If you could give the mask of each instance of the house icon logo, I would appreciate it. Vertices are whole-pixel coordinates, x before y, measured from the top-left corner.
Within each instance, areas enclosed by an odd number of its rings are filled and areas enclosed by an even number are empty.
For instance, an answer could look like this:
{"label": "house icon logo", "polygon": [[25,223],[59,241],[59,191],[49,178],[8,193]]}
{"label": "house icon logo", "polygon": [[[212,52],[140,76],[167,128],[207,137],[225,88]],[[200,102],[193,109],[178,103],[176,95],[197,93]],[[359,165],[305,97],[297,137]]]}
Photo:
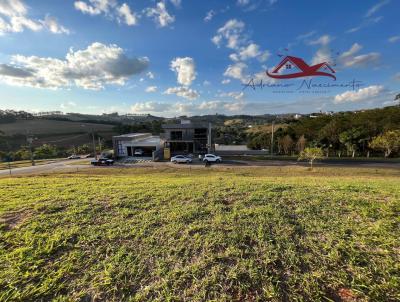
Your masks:
{"label": "house icon logo", "polygon": [[288,79],[304,77],[315,76],[323,76],[330,77],[336,80],[335,72],[333,68],[326,62],[324,62],[310,66],[303,59],[296,57],[290,56],[286,56],[270,73],[267,69],[266,73],[269,77],[277,79]]}

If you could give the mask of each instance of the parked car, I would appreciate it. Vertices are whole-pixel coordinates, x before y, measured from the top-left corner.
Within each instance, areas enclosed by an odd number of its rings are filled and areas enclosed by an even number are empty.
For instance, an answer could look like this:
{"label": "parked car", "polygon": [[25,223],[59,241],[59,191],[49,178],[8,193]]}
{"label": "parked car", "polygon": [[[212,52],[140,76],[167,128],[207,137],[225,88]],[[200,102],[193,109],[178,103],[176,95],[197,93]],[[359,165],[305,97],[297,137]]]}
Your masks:
{"label": "parked car", "polygon": [[217,163],[222,162],[222,158],[219,156],[217,156],[213,154],[205,154],[204,159],[203,157],[203,162],[215,162]]}
{"label": "parked car", "polygon": [[77,155],[71,155],[66,158],[68,159],[80,159],[81,157]]}
{"label": "parked car", "polygon": [[141,149],[136,149],[134,152],[134,156],[143,156],[144,155],[144,151]]}
{"label": "parked car", "polygon": [[186,164],[192,163],[192,158],[182,155],[179,155],[175,156],[171,158],[171,162],[176,163],[188,163]]}
{"label": "parked car", "polygon": [[106,158],[98,158],[100,159],[95,159],[91,161],[91,164],[95,166],[108,165],[106,166],[112,165],[114,164],[114,160]]}

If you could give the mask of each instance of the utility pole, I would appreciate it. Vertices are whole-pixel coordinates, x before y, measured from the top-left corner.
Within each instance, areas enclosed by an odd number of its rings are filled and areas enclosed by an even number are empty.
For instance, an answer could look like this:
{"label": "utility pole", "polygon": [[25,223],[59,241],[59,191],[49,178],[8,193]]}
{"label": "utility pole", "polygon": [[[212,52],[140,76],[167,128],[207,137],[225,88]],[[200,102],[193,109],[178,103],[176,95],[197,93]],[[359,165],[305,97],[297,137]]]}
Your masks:
{"label": "utility pole", "polygon": [[99,151],[101,157],[102,151],[101,138],[99,137],[98,136],[98,139]]}
{"label": "utility pole", "polygon": [[208,135],[207,139],[208,137],[207,141],[208,153],[211,153],[211,123],[209,123],[208,126]]}
{"label": "utility pole", "polygon": [[95,142],[94,133],[92,129],[92,138],[93,150],[95,159],[97,160],[96,146]]}
{"label": "utility pole", "polygon": [[29,135],[29,137],[27,133],[27,141],[29,144],[29,148],[30,152],[31,162],[32,166],[35,166],[35,163],[33,153],[33,149],[32,144],[33,140],[33,136]]}
{"label": "utility pole", "polygon": [[9,154],[8,159],[8,163],[9,175],[11,176],[12,175],[11,168],[11,157]]}
{"label": "utility pole", "polygon": [[274,141],[274,126],[275,122],[273,120],[272,124],[272,128],[271,143],[271,152],[270,150],[271,156],[273,155]]}

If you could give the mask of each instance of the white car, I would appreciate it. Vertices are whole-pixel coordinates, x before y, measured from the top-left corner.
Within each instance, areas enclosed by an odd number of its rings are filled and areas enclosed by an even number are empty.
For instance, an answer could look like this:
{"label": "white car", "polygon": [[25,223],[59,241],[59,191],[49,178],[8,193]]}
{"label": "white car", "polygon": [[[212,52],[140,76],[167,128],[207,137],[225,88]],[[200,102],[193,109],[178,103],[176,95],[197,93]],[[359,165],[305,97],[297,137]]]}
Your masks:
{"label": "white car", "polygon": [[171,162],[176,163],[188,163],[186,164],[192,163],[192,159],[189,157],[182,155],[178,155],[176,156],[175,156],[171,158]]}
{"label": "white car", "polygon": [[137,149],[134,151],[134,155],[137,156],[143,156],[144,155],[144,151],[141,149]]}
{"label": "white car", "polygon": [[215,162],[217,163],[222,162],[222,158],[219,156],[218,156],[211,154],[206,154],[203,159],[203,162]]}

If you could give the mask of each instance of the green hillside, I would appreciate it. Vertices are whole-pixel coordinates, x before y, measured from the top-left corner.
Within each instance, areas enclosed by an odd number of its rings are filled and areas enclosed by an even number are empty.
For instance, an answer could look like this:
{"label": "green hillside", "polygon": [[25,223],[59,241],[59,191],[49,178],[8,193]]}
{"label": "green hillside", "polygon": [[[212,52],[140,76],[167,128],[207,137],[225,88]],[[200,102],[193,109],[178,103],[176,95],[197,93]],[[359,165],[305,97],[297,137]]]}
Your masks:
{"label": "green hillside", "polygon": [[295,301],[400,301],[400,232],[399,228],[400,192],[398,170],[358,169],[318,169],[315,173],[300,168],[239,169],[200,169],[96,169],[91,173],[0,179],[0,227],[0,300],[5,301]]}

